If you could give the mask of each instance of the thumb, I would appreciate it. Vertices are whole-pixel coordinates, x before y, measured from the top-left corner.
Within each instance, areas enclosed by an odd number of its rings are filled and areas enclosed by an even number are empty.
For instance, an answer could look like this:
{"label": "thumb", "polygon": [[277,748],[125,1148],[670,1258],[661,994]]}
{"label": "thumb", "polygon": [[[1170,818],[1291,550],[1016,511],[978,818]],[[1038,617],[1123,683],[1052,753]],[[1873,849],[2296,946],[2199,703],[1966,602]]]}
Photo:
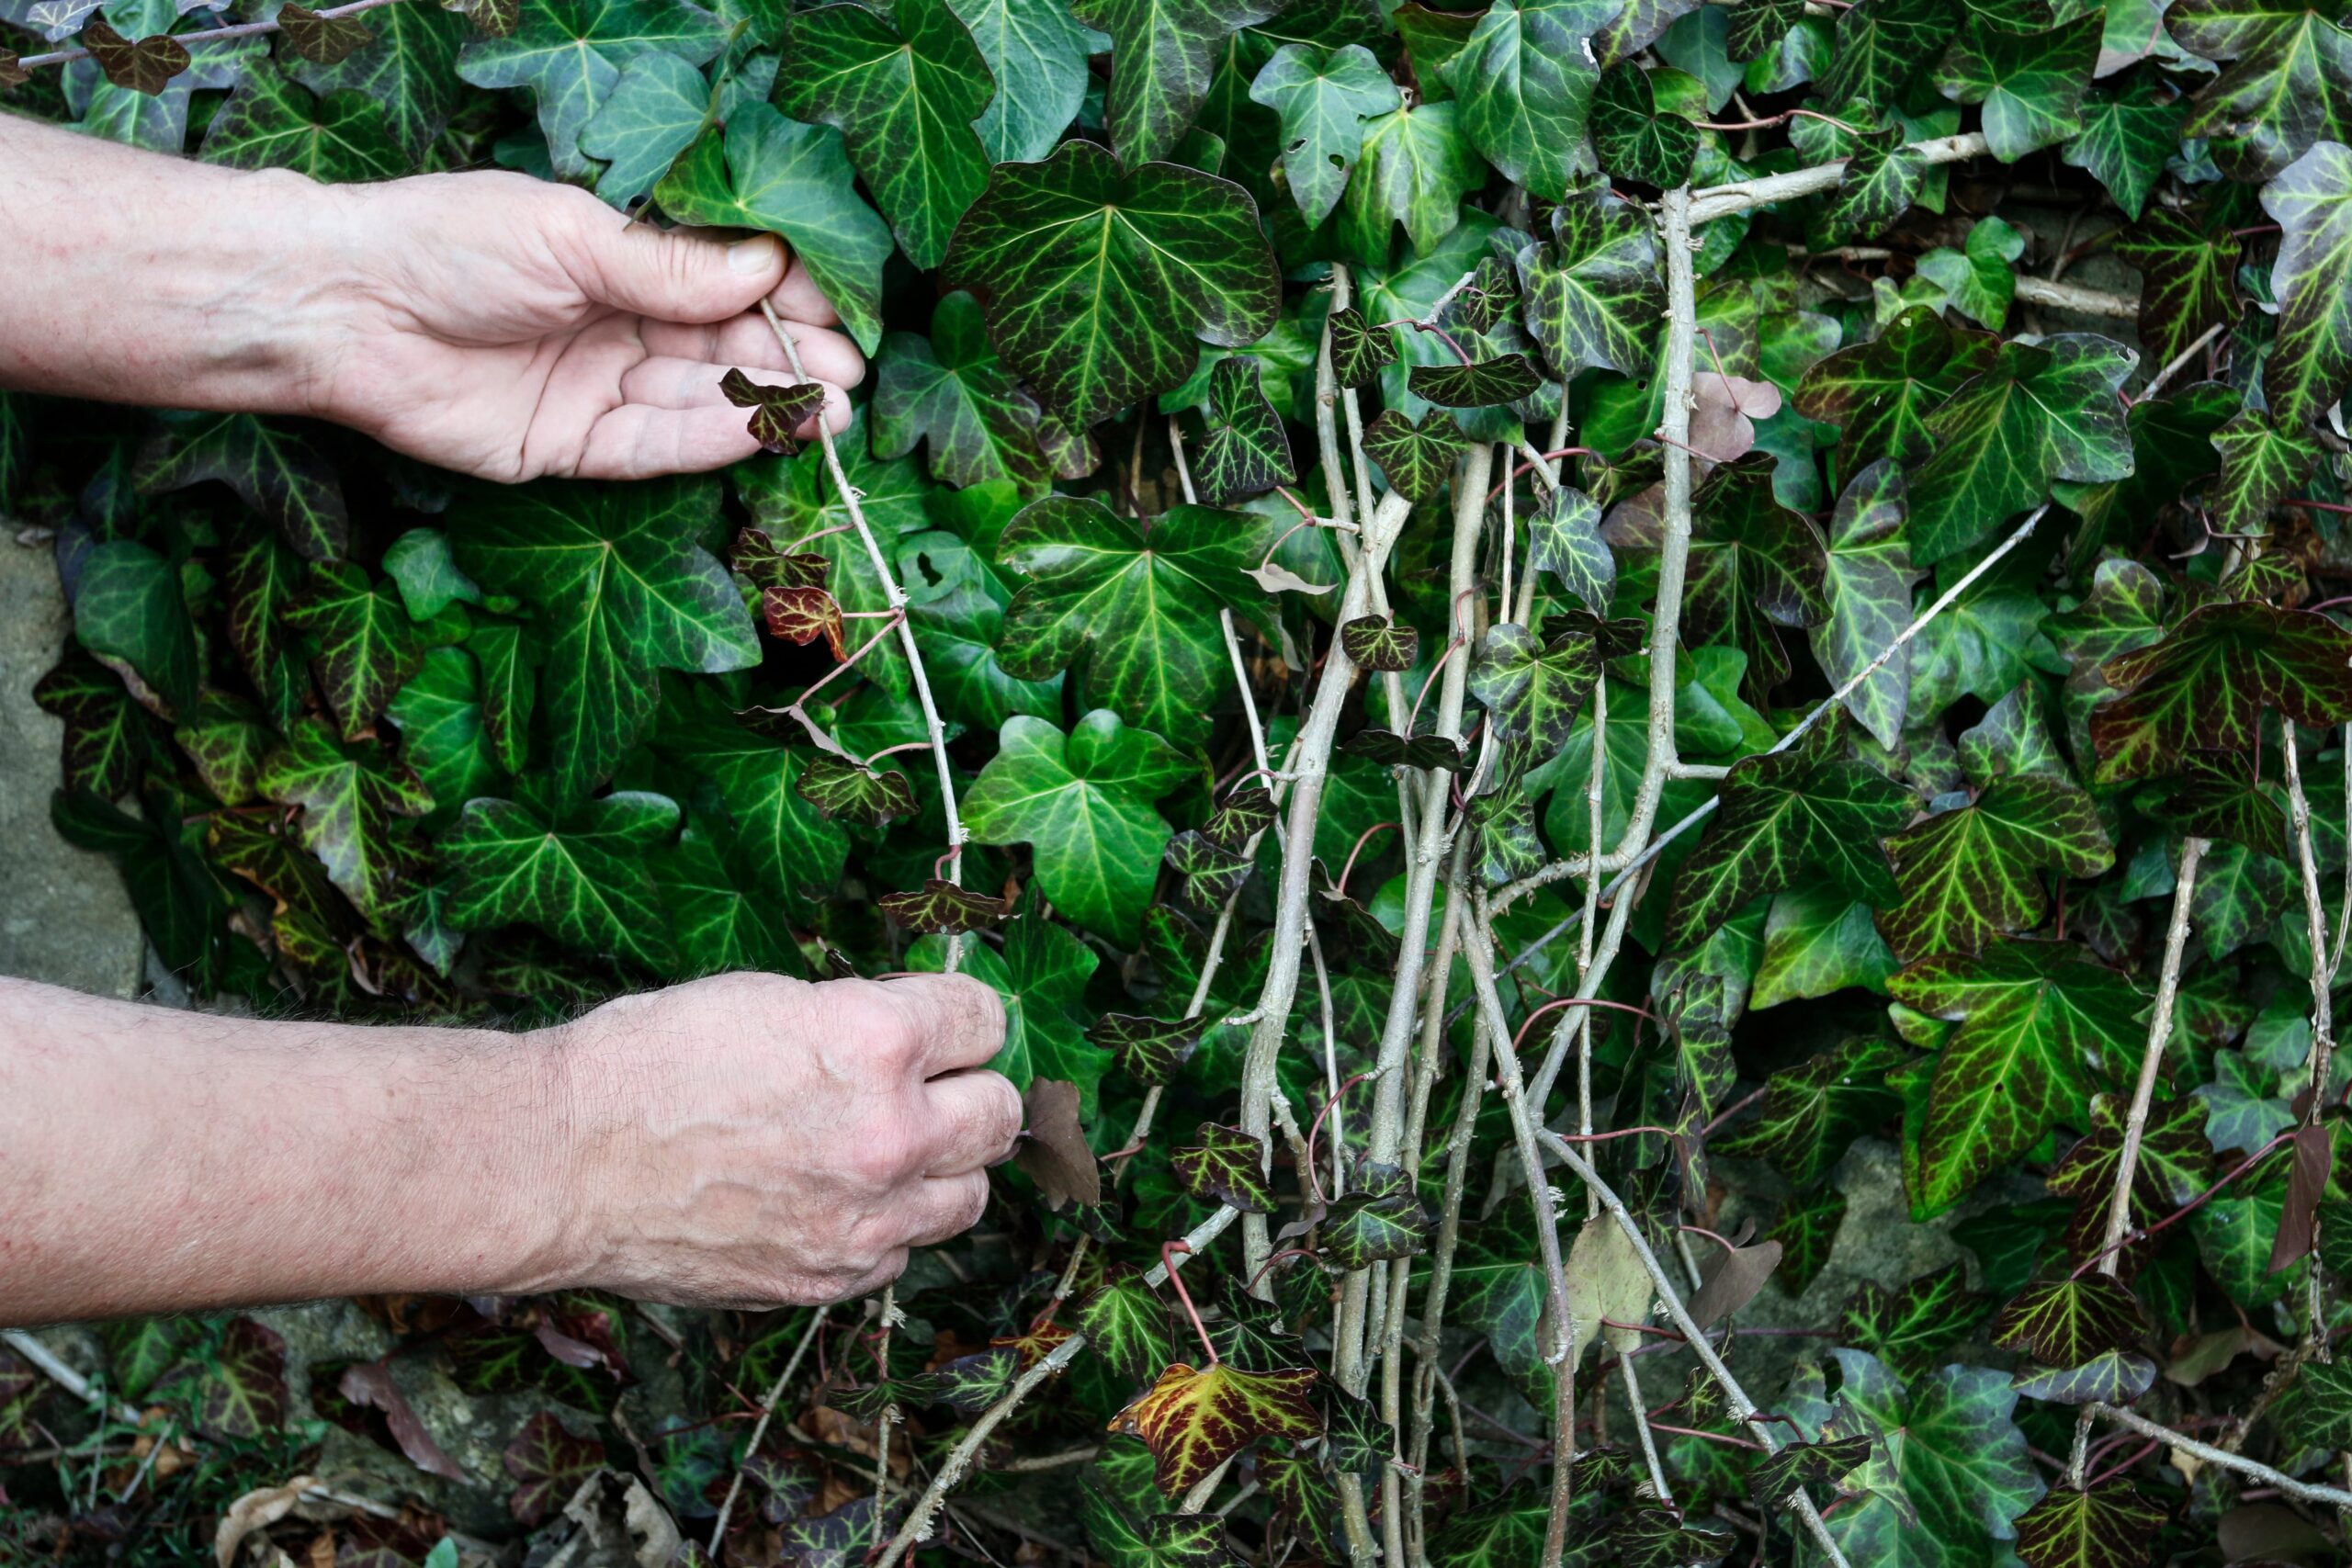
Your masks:
{"label": "thumb", "polygon": [[590,231],[580,280],[584,290],[600,303],[655,319],[687,323],[718,322],[750,310],[783,281],[789,259],[785,246],[775,235],[762,233],[728,242],[708,239],[691,230],[662,231],[642,222],[612,227],[597,225]]}

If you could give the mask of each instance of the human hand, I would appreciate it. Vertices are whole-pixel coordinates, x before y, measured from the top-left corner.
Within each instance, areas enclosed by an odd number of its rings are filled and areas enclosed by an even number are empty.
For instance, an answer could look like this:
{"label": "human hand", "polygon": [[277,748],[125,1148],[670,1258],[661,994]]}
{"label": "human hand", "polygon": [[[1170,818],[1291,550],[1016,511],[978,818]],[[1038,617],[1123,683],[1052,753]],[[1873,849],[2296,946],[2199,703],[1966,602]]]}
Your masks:
{"label": "human hand", "polygon": [[754,1306],[834,1302],[876,1290],[904,1269],[910,1247],[944,1241],[974,1224],[988,1201],[987,1168],[1010,1153],[1023,1122],[1021,1098],[1005,1077],[980,1068],[1002,1047],[1006,1018],[996,992],[970,977],[940,976],[814,983],[739,973],[611,1001],[555,1031],[568,1154],[558,1161],[559,1189],[571,1204],[554,1264],[562,1282],[607,1287],[633,1298],[692,1304]]}
{"label": "human hand", "polygon": [[[504,482],[551,475],[616,480],[716,468],[758,451],[744,411],[725,401],[718,382],[730,367],[775,386],[796,379],[758,303],[766,298],[791,333],[808,377],[826,384],[825,423],[839,432],[850,415],[845,391],[864,378],[865,360],[803,266],[771,235],[724,243],[628,221],[583,190],[509,173],[463,173],[327,189],[340,209],[338,283],[312,351],[311,412],[360,429],[397,450],[443,467]],[[814,437],[816,416],[798,434]]]}

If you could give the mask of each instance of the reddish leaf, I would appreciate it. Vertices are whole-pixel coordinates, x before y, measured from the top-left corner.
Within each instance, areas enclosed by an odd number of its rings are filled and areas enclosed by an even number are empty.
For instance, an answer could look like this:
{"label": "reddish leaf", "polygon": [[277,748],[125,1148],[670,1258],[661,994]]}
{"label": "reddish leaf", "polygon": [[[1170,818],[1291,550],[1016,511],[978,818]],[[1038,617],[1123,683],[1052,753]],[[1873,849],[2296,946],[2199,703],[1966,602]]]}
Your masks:
{"label": "reddish leaf", "polygon": [[1100,1170],[1079,1118],[1080,1090],[1073,1082],[1035,1078],[1023,1097],[1027,1134],[1015,1154],[1014,1163],[1038,1184],[1050,1211],[1057,1212],[1072,1201],[1090,1206],[1102,1201]]}
{"label": "reddish leaf", "polygon": [[517,1484],[508,1502],[513,1517],[526,1526],[537,1525],[572,1495],[582,1482],[604,1464],[604,1445],[593,1438],[574,1435],[551,1414],[543,1412],[531,1417],[503,1453],[503,1463]]}
{"label": "reddish leaf", "polygon": [[2332,1174],[2334,1149],[2333,1127],[2325,1122],[2301,1127],[2294,1135],[2283,1212],[2268,1263],[2268,1271],[2275,1274],[2310,1252],[2314,1244],[2316,1211]]}
{"label": "reddish leaf", "polygon": [[1261,1437],[1315,1438],[1322,1429],[1309,1393],[1317,1374],[1308,1368],[1250,1373],[1221,1362],[1201,1370],[1178,1362],[1166,1368],[1152,1388],[1120,1412],[1110,1424],[1110,1430],[1140,1438],[1154,1455],[1157,1483],[1166,1495],[1180,1495],[1252,1440]]}
{"label": "reddish leaf", "polygon": [[343,1371],[336,1388],[344,1402],[379,1412],[399,1450],[422,1470],[462,1483],[473,1479],[434,1439],[393,1382],[383,1361],[352,1363]]}
{"label": "reddish leaf", "polygon": [[823,405],[825,390],[820,383],[805,382],[785,387],[767,386],[752,381],[740,368],[729,369],[719,386],[730,404],[752,411],[747,428],[765,450],[786,455],[797,450],[799,438],[797,434]]}
{"label": "reddish leaf", "polygon": [[130,41],[102,18],[93,16],[78,38],[112,85],[150,96],[159,96],[173,78],[188,69],[191,62],[187,49],[175,39],[159,34]]}
{"label": "reddish leaf", "polygon": [[840,604],[823,588],[775,586],[763,590],[763,613],[769,630],[776,637],[805,647],[822,636],[837,660],[849,656],[844,642],[844,621]]}
{"label": "reddish leaf", "polygon": [[1005,900],[978,894],[939,878],[930,878],[920,891],[890,893],[876,901],[892,920],[910,930],[926,933],[952,935],[991,927],[1005,918],[1010,907]]}

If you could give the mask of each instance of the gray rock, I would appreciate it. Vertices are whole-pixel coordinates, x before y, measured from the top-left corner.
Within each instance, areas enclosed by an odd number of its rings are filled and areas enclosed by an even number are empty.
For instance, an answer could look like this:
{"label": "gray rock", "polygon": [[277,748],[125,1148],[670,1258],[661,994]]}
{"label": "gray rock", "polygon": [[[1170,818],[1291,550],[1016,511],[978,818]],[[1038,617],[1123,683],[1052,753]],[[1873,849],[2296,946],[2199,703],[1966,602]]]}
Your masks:
{"label": "gray rock", "polygon": [[0,912],[0,974],[28,977],[107,997],[130,998],[139,988],[143,946],[137,920],[119,878],[105,857],[73,848],[57,835],[50,820],[50,800],[58,782],[62,724],[34,705],[33,685],[54,664],[68,634],[68,615],[50,552],[0,538],[0,885],[9,895]]}

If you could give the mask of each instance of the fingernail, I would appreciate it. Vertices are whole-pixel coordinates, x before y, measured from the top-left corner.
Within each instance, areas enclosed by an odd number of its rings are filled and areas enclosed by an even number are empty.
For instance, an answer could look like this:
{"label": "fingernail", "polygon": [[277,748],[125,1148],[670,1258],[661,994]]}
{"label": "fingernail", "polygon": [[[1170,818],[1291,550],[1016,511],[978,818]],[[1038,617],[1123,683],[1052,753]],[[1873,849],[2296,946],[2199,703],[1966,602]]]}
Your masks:
{"label": "fingernail", "polygon": [[776,243],[771,236],[758,236],[731,243],[727,250],[728,264],[733,272],[745,275],[758,274],[775,268],[777,257]]}

